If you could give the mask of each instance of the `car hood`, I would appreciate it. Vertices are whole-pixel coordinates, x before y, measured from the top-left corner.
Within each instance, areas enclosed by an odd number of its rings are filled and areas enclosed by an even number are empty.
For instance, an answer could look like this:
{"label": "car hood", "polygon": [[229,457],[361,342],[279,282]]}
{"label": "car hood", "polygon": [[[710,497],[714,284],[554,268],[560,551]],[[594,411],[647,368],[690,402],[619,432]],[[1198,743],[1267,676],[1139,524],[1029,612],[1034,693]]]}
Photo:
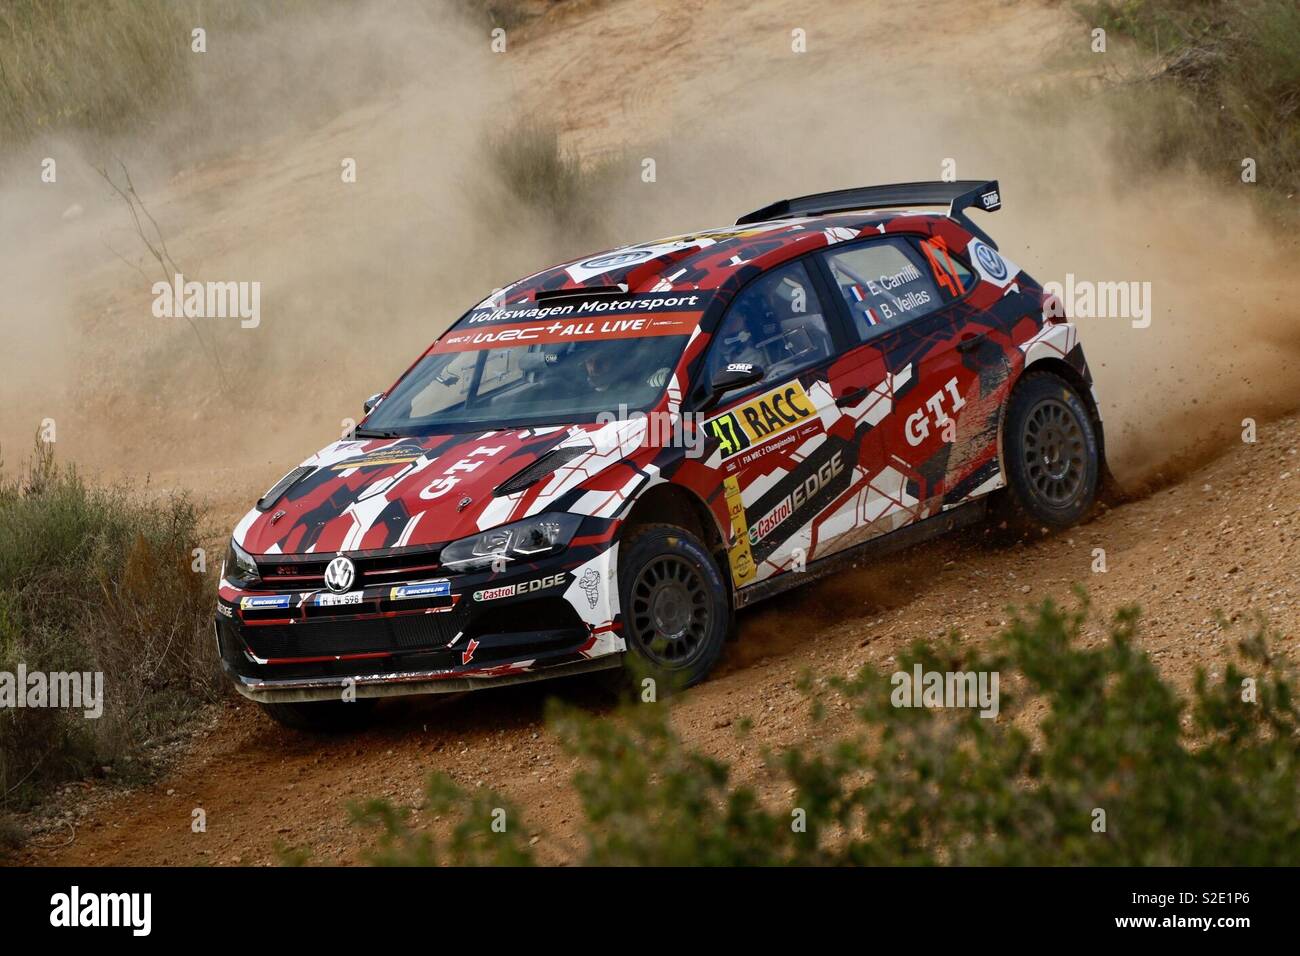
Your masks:
{"label": "car hood", "polygon": [[[234,531],[234,541],[254,555],[350,552],[442,543],[534,514],[556,505],[570,491],[613,465],[639,444],[618,423],[524,429],[497,430],[396,439],[336,441],[302,464],[307,471],[273,502],[263,501],[243,518]],[[558,456],[564,463],[527,488],[510,495],[494,495],[494,489],[553,450],[572,447],[579,454]]]}

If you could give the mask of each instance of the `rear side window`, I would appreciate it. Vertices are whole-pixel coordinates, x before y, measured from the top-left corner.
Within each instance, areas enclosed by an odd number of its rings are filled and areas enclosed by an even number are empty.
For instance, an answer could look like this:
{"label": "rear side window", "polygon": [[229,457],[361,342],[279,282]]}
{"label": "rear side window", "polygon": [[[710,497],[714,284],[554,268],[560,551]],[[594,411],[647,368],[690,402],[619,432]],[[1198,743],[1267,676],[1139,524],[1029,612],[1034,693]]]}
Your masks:
{"label": "rear side window", "polygon": [[959,298],[973,287],[975,280],[971,271],[963,262],[951,255],[944,239],[938,235],[925,238],[916,237],[911,240],[923,256],[942,297],[946,302]]}
{"label": "rear side window", "polygon": [[849,309],[859,338],[866,339],[935,311],[961,295],[970,287],[970,272],[950,257],[945,249],[927,239],[916,245],[906,237],[889,237],[826,252],[825,259],[834,280]]}

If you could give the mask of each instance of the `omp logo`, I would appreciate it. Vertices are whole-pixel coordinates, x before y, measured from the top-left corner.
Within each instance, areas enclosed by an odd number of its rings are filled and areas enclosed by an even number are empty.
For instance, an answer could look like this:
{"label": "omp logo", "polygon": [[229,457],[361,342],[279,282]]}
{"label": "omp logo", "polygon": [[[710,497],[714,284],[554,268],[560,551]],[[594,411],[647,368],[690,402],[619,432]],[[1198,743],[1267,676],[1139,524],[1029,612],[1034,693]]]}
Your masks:
{"label": "omp logo", "polygon": [[756,544],[770,533],[806,503],[814,499],[822,489],[828,486],[832,479],[842,473],[844,468],[842,452],[837,451],[830,460],[824,463],[812,474],[798,485],[772,509],[749,528],[749,537],[752,544]]}
{"label": "omp logo", "polygon": [[135,937],[150,936],[152,895],[148,893],[82,893],[75,884],[68,893],[56,893],[51,898],[50,926],[58,928],[95,927],[130,927]]}
{"label": "omp logo", "polygon": [[1007,265],[1000,255],[990,246],[974,238],[969,244],[969,249],[982,267],[993,279],[1000,282],[1009,276]]}
{"label": "omp logo", "polygon": [[751,400],[706,423],[706,429],[719,440],[723,458],[728,458],[757,443],[789,429],[813,417],[816,413],[815,407],[800,383],[793,382],[778,387]]}
{"label": "omp logo", "polygon": [[984,209],[997,209],[1000,205],[1000,197],[998,191],[994,190],[983,194],[980,198]]}
{"label": "omp logo", "polygon": [[950,403],[950,410],[954,413],[964,407],[965,402],[958,390],[958,383],[955,377],[947,382],[944,387],[927,399],[924,406],[913,412],[905,421],[905,436],[910,446],[920,445],[930,434],[931,422],[936,428],[944,429],[952,420],[944,408],[945,398]]}

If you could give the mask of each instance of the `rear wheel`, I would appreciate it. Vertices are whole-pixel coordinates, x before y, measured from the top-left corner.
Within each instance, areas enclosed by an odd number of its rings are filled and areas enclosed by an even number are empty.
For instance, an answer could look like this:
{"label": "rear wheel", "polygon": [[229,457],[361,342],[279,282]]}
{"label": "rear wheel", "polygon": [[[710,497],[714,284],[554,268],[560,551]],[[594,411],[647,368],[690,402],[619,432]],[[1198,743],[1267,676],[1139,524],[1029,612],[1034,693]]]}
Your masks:
{"label": "rear wheel", "polygon": [[691,686],[703,680],[721,656],[730,625],[731,615],[725,580],[704,544],[690,532],[673,525],[649,525],[637,528],[621,547],[619,583],[623,631],[631,658],[630,665],[671,688]]}
{"label": "rear wheel", "polygon": [[360,698],[351,702],[341,700],[282,703],[259,703],[260,707],[274,720],[284,726],[298,730],[323,733],[341,733],[359,729],[368,724],[373,714],[376,700],[368,698]]}
{"label": "rear wheel", "polygon": [[1096,499],[1099,479],[1099,453],[1096,434],[1088,408],[1073,386],[1053,373],[1031,373],[1016,386],[1009,400],[1003,432],[1008,485],[1004,496],[1008,521],[1016,530],[1060,529],[1077,523],[1087,516]]}

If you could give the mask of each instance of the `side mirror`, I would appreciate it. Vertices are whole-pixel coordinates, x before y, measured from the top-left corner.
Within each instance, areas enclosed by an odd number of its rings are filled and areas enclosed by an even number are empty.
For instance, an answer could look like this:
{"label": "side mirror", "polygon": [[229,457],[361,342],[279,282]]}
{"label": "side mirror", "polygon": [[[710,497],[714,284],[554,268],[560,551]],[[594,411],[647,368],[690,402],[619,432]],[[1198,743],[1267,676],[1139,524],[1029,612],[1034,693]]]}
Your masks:
{"label": "side mirror", "polygon": [[710,392],[698,410],[705,411],[717,404],[726,393],[761,382],[766,372],[761,366],[750,363],[732,363],[719,370],[710,383]]}
{"label": "side mirror", "polygon": [[365,400],[363,404],[363,409],[366,414],[370,413],[385,397],[383,392],[379,392],[374,394]]}

